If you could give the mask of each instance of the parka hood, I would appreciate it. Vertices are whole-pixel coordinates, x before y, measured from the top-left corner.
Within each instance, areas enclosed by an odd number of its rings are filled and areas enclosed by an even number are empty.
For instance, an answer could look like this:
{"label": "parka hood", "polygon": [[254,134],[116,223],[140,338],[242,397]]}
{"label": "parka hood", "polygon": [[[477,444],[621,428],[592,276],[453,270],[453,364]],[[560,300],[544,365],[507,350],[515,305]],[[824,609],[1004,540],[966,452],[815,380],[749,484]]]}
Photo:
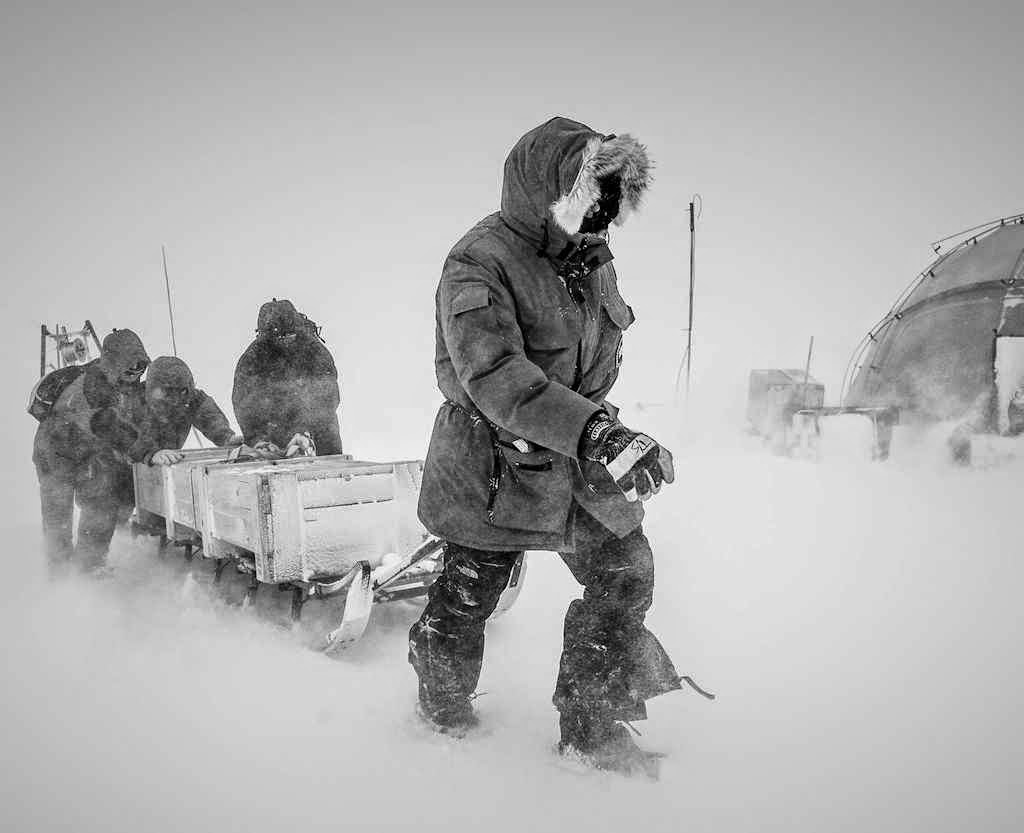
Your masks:
{"label": "parka hood", "polygon": [[275,328],[282,332],[297,332],[300,315],[292,302],[285,299],[279,300],[275,298],[261,306],[258,314],[257,331],[262,332],[267,332]]}
{"label": "parka hood", "polygon": [[275,298],[261,306],[258,316],[257,331],[259,337],[279,336],[289,334],[294,334],[304,337],[313,337],[323,342],[318,325],[307,316],[298,310],[291,301],[284,299],[279,300]]}
{"label": "parka hood", "polygon": [[177,357],[161,356],[152,361],[148,369],[146,380],[146,386],[147,394],[156,388],[175,389],[185,389],[191,394],[195,389],[194,377],[186,363]]}
{"label": "parka hood", "polygon": [[587,211],[600,195],[600,182],[604,177],[614,174],[620,176],[622,193],[620,211],[614,222],[620,226],[629,214],[638,208],[651,179],[651,164],[644,146],[631,136],[602,135],[583,124],[564,117],[555,117],[524,135],[511,150],[505,162],[501,201],[501,218],[516,231],[533,240],[542,242],[542,248],[550,241],[578,234]]}
{"label": "parka hood", "polygon": [[101,349],[100,366],[110,378],[115,379],[128,370],[141,364],[145,367],[149,364],[149,358],[139,336],[130,329],[115,329],[103,339]]}

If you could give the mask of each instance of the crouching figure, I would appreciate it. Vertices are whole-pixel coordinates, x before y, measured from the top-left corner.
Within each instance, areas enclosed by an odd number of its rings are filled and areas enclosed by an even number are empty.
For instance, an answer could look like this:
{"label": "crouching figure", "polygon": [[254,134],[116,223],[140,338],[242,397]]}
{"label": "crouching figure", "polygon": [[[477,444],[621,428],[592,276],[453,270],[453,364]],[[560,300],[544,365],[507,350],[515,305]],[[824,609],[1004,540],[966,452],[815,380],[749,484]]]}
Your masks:
{"label": "crouching figure", "polygon": [[184,361],[176,357],[160,356],[149,365],[145,383],[145,407],[137,420],[138,437],[130,451],[131,461],[159,465],[171,465],[183,459],[181,452],[191,430],[195,428],[217,446],[237,446],[243,442],[242,436],[232,430],[225,415],[212,398],[196,386],[192,372]]}
{"label": "crouching figure", "polygon": [[[105,567],[107,552],[117,525],[127,520],[134,506],[134,492],[128,454],[137,437],[134,422],[143,397],[140,379],[150,361],[139,337],[129,329],[113,330],[102,342],[100,358],[83,365],[73,365],[54,371],[39,382],[33,392],[28,411],[40,421],[34,439],[33,458],[39,482],[45,551],[51,571],[60,572],[74,561],[85,571],[95,571]],[[74,509],[76,502],[81,511],[76,537],[74,527]]]}
{"label": "crouching figure", "polygon": [[256,338],[241,356],[235,370],[232,403],[247,446],[265,450],[269,456],[291,456],[298,453],[326,455],[342,454],[342,447],[337,412],[340,401],[337,368],[314,323],[298,311],[290,301],[275,299],[262,305],[258,317]]}

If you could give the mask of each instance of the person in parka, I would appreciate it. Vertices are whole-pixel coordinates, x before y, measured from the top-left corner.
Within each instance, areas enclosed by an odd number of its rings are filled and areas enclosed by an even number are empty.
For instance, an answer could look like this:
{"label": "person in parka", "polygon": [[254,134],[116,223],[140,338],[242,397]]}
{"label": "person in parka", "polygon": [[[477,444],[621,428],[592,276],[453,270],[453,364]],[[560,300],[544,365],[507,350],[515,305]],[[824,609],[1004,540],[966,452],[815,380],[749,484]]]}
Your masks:
{"label": "person in parka", "polygon": [[225,415],[214,400],[201,389],[196,388],[193,374],[185,362],[177,357],[161,356],[152,361],[146,374],[145,389],[145,407],[137,426],[139,434],[129,453],[131,461],[170,466],[184,458],[180,451],[193,427],[218,446],[241,445],[243,437],[232,430]]}
{"label": "person in parka", "polygon": [[427,529],[445,541],[445,569],[431,588],[424,613],[410,631],[409,658],[419,678],[419,711],[435,728],[459,734],[477,722],[471,704],[482,663],[485,622],[495,608],[520,552],[537,549],[557,551],[584,589],[583,598],[571,602],[565,618],[564,645],[553,701],[560,714],[561,750],[604,768],[632,771],[648,760],[621,723],[646,717],[645,700],[679,687],[680,679],[662,646],[643,624],[653,593],[653,555],[643,531],[641,502],[673,478],[671,455],[651,439],[621,426],[607,396],[619,373],[623,333],[635,319],[619,292],[606,232],[611,221],[620,224],[637,206],[650,181],[646,149],[630,136],[606,136],[568,118],[554,118],[522,136],[505,162],[500,211],[482,220],[455,245],[445,262],[436,295],[436,376],[445,400],[435,420],[424,471],[418,513]]}
{"label": "person in parka", "polygon": [[258,315],[257,336],[240,358],[235,370],[232,399],[235,414],[247,446],[268,445],[284,451],[303,443],[307,434],[319,455],[342,454],[342,447],[337,412],[340,402],[337,368],[331,355],[314,324],[289,301],[275,299],[262,305]]}
{"label": "person in parka", "polygon": [[[65,369],[72,380],[53,401],[42,403],[44,410],[35,412],[40,421],[34,438],[33,459],[39,480],[45,552],[51,569],[62,569],[73,560],[86,571],[102,567],[117,523],[127,520],[135,502],[128,452],[138,436],[134,425],[144,396],[140,379],[150,361],[139,337],[129,329],[116,329],[102,341],[100,357],[80,368]],[[73,514],[76,501],[81,510],[76,541],[73,545]]]}

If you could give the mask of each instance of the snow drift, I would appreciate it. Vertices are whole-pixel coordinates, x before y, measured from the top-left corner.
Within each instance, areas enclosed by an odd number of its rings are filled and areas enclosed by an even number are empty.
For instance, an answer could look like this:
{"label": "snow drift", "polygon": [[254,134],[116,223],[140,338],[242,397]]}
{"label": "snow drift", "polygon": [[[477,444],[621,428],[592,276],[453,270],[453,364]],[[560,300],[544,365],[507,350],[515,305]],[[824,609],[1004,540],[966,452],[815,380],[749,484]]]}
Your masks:
{"label": "snow drift", "polygon": [[1021,468],[975,471],[916,465],[808,464],[779,459],[738,446],[680,448],[678,482],[650,503],[648,527],[659,569],[651,624],[680,668],[720,695],[714,704],[683,691],[653,701],[641,741],[670,753],[658,784],[565,769],[552,752],[558,731],[550,698],[560,649],[561,617],[577,586],[555,556],[535,553],[518,606],[491,627],[478,704],[486,732],[461,743],[429,736],[411,720],[415,679],[405,660],[405,634],[418,609],[401,603],[377,611],[364,640],[339,662],[302,648],[286,630],[203,596],[181,597],[182,563],[158,558],[153,542],[115,541],[116,578],[106,582],[44,583],[33,527],[11,529],[7,539],[33,564],[33,580],[10,586],[3,610],[4,640],[0,825],[9,830],[115,831],[388,829],[801,831],[1019,829],[1023,811],[1016,791],[1024,693],[1018,596],[1024,569],[1014,550]]}

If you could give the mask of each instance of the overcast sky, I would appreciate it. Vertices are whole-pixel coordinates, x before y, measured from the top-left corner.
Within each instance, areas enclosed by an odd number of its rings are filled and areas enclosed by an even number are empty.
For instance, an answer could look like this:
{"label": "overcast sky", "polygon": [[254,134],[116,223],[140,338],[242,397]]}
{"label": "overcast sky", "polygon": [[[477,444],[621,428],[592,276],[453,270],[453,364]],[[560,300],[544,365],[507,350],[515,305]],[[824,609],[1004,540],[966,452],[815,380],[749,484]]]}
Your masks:
{"label": "overcast sky", "polygon": [[[228,408],[233,366],[253,333],[258,305],[272,296],[290,298],[323,326],[342,375],[342,430],[350,451],[367,456],[422,457],[438,397],[433,378],[433,293],[445,253],[472,223],[497,207],[502,159],[521,133],[559,113],[607,132],[631,132],[647,144],[658,168],[647,206],[612,240],[623,293],[636,310],[618,394],[620,401],[669,401],[684,339],[688,252],[686,205],[696,191],[705,201],[698,233],[694,396],[740,419],[749,368],[803,365],[808,337],[816,336],[814,369],[834,401],[849,352],[930,257],[929,241],[971,225],[1021,210],[1020,5],[904,8],[850,4],[830,8],[673,3],[374,4],[341,5],[180,4],[131,10],[37,3],[8,6],[0,36],[3,190],[0,223],[6,294],[3,316],[7,432],[17,446],[11,484],[32,483],[28,449],[34,424],[22,408],[37,371],[40,322],[133,327],[154,356],[171,351],[159,249],[166,244],[177,315],[179,349],[202,385]],[[34,488],[20,496],[35,510]]]}

